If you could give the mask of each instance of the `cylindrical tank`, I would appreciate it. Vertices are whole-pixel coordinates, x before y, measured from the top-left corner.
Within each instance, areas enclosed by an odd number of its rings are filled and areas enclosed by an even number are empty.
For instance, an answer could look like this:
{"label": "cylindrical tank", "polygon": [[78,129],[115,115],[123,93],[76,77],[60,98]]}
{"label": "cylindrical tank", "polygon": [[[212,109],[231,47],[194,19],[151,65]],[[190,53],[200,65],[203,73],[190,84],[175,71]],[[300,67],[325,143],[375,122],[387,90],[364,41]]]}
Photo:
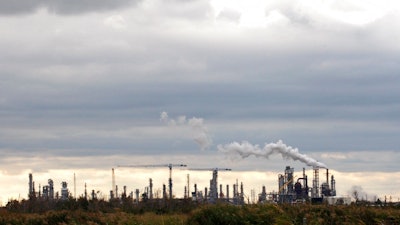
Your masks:
{"label": "cylindrical tank", "polygon": [[298,181],[297,181],[294,186],[295,187],[295,191],[297,199],[300,198],[301,198],[302,194],[302,184]]}

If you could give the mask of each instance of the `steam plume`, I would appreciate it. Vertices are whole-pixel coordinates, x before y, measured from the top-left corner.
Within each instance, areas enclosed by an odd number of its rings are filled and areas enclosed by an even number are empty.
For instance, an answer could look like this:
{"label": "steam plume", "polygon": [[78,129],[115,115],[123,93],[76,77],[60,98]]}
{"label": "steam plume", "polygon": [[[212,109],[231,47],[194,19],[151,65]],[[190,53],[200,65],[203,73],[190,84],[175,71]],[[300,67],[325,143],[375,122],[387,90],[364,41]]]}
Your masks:
{"label": "steam plume", "polygon": [[198,118],[194,117],[190,119],[186,119],[186,116],[179,116],[176,120],[172,119],[170,119],[168,115],[165,111],[161,113],[160,117],[160,121],[161,121],[165,123],[169,126],[190,126],[193,131],[193,138],[196,143],[200,146],[201,150],[203,150],[207,149],[211,146],[212,142],[212,140],[209,135],[207,127],[204,125],[204,121],[202,118]]}
{"label": "steam plume", "polygon": [[256,157],[263,157],[268,159],[270,155],[277,154],[281,154],[284,159],[298,160],[304,163],[309,166],[324,168],[328,168],[326,165],[306,155],[299,153],[299,150],[285,144],[280,140],[276,143],[265,144],[264,148],[261,149],[258,145],[253,145],[246,141],[241,142],[243,143],[234,142],[229,144],[223,145],[218,145],[218,150],[225,153],[235,154],[239,154],[242,158],[246,158],[252,155]]}

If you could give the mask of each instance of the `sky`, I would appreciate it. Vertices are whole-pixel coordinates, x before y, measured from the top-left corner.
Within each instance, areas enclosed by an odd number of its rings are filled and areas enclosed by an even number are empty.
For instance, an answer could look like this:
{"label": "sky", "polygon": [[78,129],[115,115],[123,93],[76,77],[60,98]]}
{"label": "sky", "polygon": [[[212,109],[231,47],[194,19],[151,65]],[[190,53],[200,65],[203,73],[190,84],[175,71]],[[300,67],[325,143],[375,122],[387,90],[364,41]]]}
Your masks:
{"label": "sky", "polygon": [[[241,178],[246,188],[277,190],[277,175],[283,172],[286,165],[294,167],[297,172],[310,167],[299,160],[294,161],[277,153],[267,157],[249,156],[245,158],[221,150],[225,146],[247,143],[260,149],[267,144],[281,142],[310,158],[325,164],[336,175],[338,194],[346,195],[353,186],[358,186],[371,196],[400,198],[399,146],[400,126],[400,28],[400,2],[392,0],[345,1],[341,0],[271,0],[267,1],[221,0],[93,0],[75,1],[47,0],[13,1],[0,0],[0,192],[0,203],[12,198],[27,198],[28,173],[33,173],[37,183],[46,184],[48,178],[54,178],[57,190],[60,181],[67,180],[71,189],[73,173],[77,175],[77,195],[82,192],[83,182],[106,195],[111,186],[111,168],[121,165],[184,163],[193,168],[232,168],[232,172],[220,173],[221,182],[233,184]],[[143,189],[151,175],[159,188],[168,173],[167,168],[151,169],[121,169],[116,170],[117,181],[121,185],[128,184],[128,190]],[[191,180],[205,187],[211,178],[211,173],[177,169],[175,177],[176,196],[181,196],[187,173],[191,174]]]}

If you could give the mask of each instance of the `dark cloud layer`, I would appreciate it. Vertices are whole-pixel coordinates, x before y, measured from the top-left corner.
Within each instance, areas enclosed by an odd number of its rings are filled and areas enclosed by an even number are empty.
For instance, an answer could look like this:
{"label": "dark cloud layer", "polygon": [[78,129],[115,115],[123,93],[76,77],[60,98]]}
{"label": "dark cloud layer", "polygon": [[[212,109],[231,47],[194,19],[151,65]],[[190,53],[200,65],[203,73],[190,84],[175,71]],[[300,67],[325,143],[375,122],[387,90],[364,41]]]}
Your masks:
{"label": "dark cloud layer", "polygon": [[[241,21],[250,15],[228,7],[217,13],[207,1],[154,1],[152,5],[144,6],[135,1],[73,1],[27,1],[23,4],[13,1],[0,1],[0,11],[3,15],[0,63],[0,150],[7,155],[29,155],[80,156],[125,154],[198,153],[198,148],[186,131],[169,129],[159,122],[160,112],[167,111],[172,117],[181,115],[204,118],[215,145],[246,140],[260,145],[282,139],[286,143],[308,152],[398,150],[400,111],[399,44],[399,32],[393,29],[398,23],[394,14],[388,14],[362,26],[357,26],[325,18],[311,10],[300,10],[289,1],[272,4],[263,11],[263,21],[272,15],[280,15],[275,23],[257,27],[243,27]],[[112,15],[101,11],[119,8],[123,11]],[[40,8],[47,8],[44,12],[34,12]],[[100,12],[83,15],[84,12]],[[7,15],[29,13],[29,15]],[[214,145],[209,151],[215,151]]]}
{"label": "dark cloud layer", "polygon": [[14,1],[0,0],[0,14],[17,14],[32,13],[41,8],[46,8],[49,12],[59,14],[78,14],[82,13],[99,11],[103,11],[121,8],[128,7],[136,4],[142,0],[71,0],[67,1],[59,0],[34,0]]}

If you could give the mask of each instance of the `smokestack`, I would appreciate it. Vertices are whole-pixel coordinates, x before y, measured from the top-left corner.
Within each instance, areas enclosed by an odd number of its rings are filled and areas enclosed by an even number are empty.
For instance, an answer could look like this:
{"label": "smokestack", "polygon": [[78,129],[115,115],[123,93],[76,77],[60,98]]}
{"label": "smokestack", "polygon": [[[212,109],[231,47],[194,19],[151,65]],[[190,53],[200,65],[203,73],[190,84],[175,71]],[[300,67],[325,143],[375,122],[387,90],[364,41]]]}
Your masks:
{"label": "smokestack", "polygon": [[326,183],[328,186],[329,188],[329,169],[326,169]]}
{"label": "smokestack", "polygon": [[319,196],[319,167],[314,167],[313,185],[313,196],[311,197],[318,198]]}
{"label": "smokestack", "polygon": [[33,197],[33,191],[34,193],[33,188],[33,178],[32,173],[29,173],[29,188],[28,197],[31,198]]}
{"label": "smokestack", "polygon": [[112,168],[112,189],[111,189],[115,195],[117,195],[116,192],[117,194],[115,179],[115,175],[114,168]]}

